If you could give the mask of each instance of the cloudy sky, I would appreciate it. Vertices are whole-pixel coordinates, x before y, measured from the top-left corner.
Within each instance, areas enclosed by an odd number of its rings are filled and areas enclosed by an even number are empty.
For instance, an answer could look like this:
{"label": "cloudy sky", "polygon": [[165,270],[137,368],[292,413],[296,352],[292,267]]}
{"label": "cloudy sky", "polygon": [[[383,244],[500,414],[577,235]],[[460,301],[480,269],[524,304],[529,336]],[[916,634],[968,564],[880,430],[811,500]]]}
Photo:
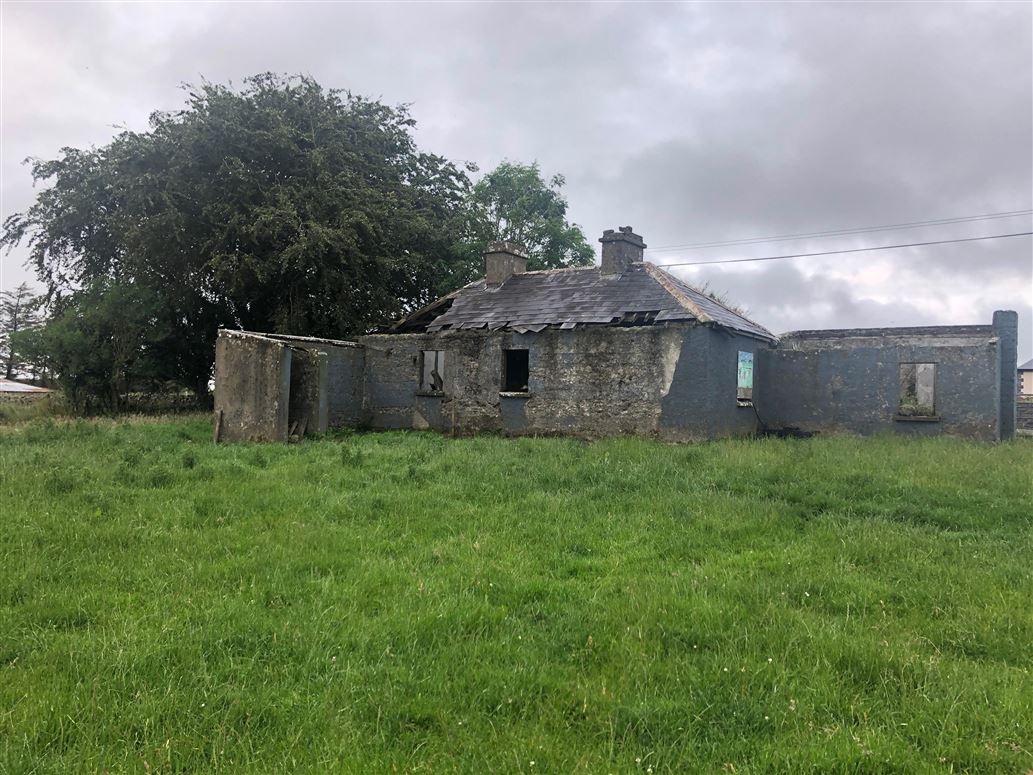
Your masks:
{"label": "cloudy sky", "polygon": [[[503,159],[540,162],[545,172],[565,174],[571,216],[594,242],[605,228],[632,224],[652,248],[865,227],[1033,209],[1033,21],[1030,3],[697,4],[216,2],[76,3],[2,1],[2,215],[23,210],[35,196],[24,157],[53,157],[60,147],[105,143],[119,125],[144,130],[149,112],[181,104],[180,84],[203,78],[227,83],[261,71],[310,74],[322,83],[398,103],[411,103],[421,147],[489,169]],[[1019,238],[814,258],[676,269],[694,283],[710,282],[775,332],[803,328],[988,322],[994,308],[1020,311],[1020,360],[1033,356],[1033,241]],[[919,228],[684,250],[649,250],[646,258],[661,263],[808,252],[1033,230],[1027,215]],[[2,259],[4,287],[30,277],[17,250]]]}

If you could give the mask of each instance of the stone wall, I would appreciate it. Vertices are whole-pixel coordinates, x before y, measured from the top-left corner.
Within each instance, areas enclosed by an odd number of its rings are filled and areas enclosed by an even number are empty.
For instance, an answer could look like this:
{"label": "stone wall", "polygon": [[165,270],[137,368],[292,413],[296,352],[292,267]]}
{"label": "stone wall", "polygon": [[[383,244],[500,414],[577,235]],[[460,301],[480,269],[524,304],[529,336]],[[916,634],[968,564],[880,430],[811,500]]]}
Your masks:
{"label": "stone wall", "polygon": [[24,405],[29,405],[48,400],[48,398],[54,395],[51,391],[42,391],[38,392],[32,391],[9,391],[0,391],[0,403]]}
{"label": "stone wall", "polygon": [[1033,432],[1033,400],[1020,400],[1017,405],[1016,410],[1016,421],[1017,429],[1022,431]]}
{"label": "stone wall", "polygon": [[[360,340],[366,347],[366,418],[373,428],[432,428],[448,432],[498,431],[513,434],[541,434],[564,433],[591,436],[658,433],[672,438],[695,434],[707,426],[696,419],[689,425],[684,421],[691,404],[705,411],[720,380],[700,379],[699,366],[681,367],[680,362],[687,352],[708,362],[707,341],[724,334],[686,324],[671,324],[667,326],[582,328],[569,330],[549,329],[536,333],[464,331],[366,336]],[[528,349],[529,378],[527,394],[501,393],[503,349]],[[419,391],[420,359],[422,350],[445,351],[444,385],[440,395]],[[735,408],[735,354],[730,359],[731,409]],[[715,426],[724,424],[733,430],[752,429],[753,425],[713,421]],[[694,391],[708,391],[694,398]]]}
{"label": "stone wall", "polygon": [[[788,428],[812,432],[955,434],[989,441],[1012,436],[1015,422],[1015,314],[995,313],[994,325],[816,331],[788,333],[777,346],[716,327],[687,323],[633,327],[549,328],[537,333],[477,330],[368,335],[357,343],[222,331],[217,344],[216,411],[222,413],[221,438],[228,440],[285,440],[292,425],[311,431],[344,425],[380,429],[433,429],[447,433],[568,434],[592,437],[622,434],[653,435],[673,440],[703,439]],[[935,363],[935,411],[932,417],[904,417],[900,410],[900,363]],[[506,349],[528,350],[528,391],[502,393],[503,354]],[[742,406],[736,397],[738,352],[754,355],[753,402]],[[444,352],[441,390],[420,386],[422,351]]]}
{"label": "stone wall", "polygon": [[[779,347],[761,352],[756,375],[763,388],[755,401],[761,421],[771,428],[791,427],[813,432],[847,431],[865,434],[888,432],[921,435],[947,433],[990,441],[1010,437],[1007,425],[1007,407],[1001,409],[1002,357],[999,333],[994,326],[952,326],[942,327],[806,331],[783,335]],[[935,363],[935,417],[906,419],[898,416],[900,398],[899,365],[906,362]]]}

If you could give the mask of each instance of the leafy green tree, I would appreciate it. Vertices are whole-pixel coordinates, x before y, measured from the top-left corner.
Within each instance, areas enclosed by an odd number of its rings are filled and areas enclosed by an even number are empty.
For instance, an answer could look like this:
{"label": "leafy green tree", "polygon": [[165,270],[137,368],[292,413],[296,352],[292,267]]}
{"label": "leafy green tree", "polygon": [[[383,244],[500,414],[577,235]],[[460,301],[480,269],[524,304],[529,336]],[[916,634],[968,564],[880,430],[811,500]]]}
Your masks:
{"label": "leafy green tree", "polygon": [[100,280],[63,298],[45,325],[23,331],[13,337],[14,346],[27,357],[52,372],[70,405],[79,412],[102,410],[119,411],[123,407],[126,394],[134,383],[155,378],[161,372],[154,347],[170,335],[158,318],[162,303],[152,291],[141,286],[121,285]]}
{"label": "leafy green tree", "polygon": [[20,332],[39,326],[41,300],[32,290],[28,283],[23,282],[13,289],[0,292],[0,358],[2,358],[5,377],[11,380],[18,372],[18,367],[21,362],[16,349],[12,346],[12,339]]}
{"label": "leafy green tree", "polygon": [[471,239],[469,244],[471,251],[480,251],[487,241],[506,240],[522,244],[528,252],[530,270],[591,265],[595,252],[587,241],[581,227],[566,220],[567,202],[560,192],[565,182],[563,175],[555,175],[546,182],[537,163],[527,165],[505,161],[475,184],[468,199]]}
{"label": "leafy green tree", "polygon": [[148,132],[123,132],[101,149],[64,149],[59,159],[31,162],[34,180],[49,183],[28,211],[8,217],[0,245],[25,244],[50,301],[58,301],[91,284],[137,287],[148,291],[159,307],[148,312],[174,335],[148,343],[166,377],[204,394],[210,377],[216,331],[219,326],[334,337],[354,335],[432,299],[444,277],[465,266],[454,235],[461,233],[469,184],[466,172],[441,157],[418,150],[412,137],[413,120],[405,107],[394,108],[338,90],[326,90],[310,78],[266,74],[247,79],[240,90],[207,83],[189,91],[181,111],[153,114]]}

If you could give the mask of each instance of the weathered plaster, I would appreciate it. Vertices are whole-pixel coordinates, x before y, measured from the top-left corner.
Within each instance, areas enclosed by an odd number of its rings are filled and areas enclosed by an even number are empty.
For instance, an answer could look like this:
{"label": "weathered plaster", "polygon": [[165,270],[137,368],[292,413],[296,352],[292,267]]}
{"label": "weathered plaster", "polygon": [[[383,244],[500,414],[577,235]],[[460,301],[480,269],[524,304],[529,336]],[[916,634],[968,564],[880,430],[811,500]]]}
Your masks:
{"label": "weathered plaster", "polygon": [[[372,428],[427,427],[450,432],[496,431],[517,434],[571,433],[592,436],[619,433],[655,433],[658,429],[662,398],[671,390],[685,324],[672,325],[626,328],[610,327],[567,330],[549,329],[539,333],[464,331],[363,336],[359,341],[367,347],[367,419]],[[507,348],[526,348],[529,352],[529,390],[526,396],[500,396],[502,351]],[[443,350],[447,352],[442,397],[417,395],[420,350]]]}
{"label": "weathered plaster", "polygon": [[[217,346],[216,410],[222,413],[222,438],[229,440],[285,440],[293,423],[312,431],[344,425],[389,429],[433,429],[449,433],[570,434],[593,437],[620,434],[655,435],[675,441],[752,434],[760,428],[832,432],[927,434],[948,433],[991,441],[1012,436],[1015,420],[1015,343],[1017,323],[1014,313],[996,313],[993,325],[794,332],[775,344],[713,324],[675,322],[643,326],[587,326],[522,333],[506,330],[473,329],[371,335],[349,342],[221,331]],[[904,362],[935,363],[935,418],[904,420],[898,416],[900,394],[899,365]],[[528,393],[501,393],[503,349],[528,349]],[[446,354],[441,392],[419,391],[421,350],[443,350]],[[753,405],[739,405],[736,396],[738,352],[754,354]]]}
{"label": "weathered plaster", "polygon": [[223,330],[219,332],[216,345],[216,378],[214,404],[219,440],[230,441],[287,441],[291,364],[291,350],[283,343],[266,337]]}

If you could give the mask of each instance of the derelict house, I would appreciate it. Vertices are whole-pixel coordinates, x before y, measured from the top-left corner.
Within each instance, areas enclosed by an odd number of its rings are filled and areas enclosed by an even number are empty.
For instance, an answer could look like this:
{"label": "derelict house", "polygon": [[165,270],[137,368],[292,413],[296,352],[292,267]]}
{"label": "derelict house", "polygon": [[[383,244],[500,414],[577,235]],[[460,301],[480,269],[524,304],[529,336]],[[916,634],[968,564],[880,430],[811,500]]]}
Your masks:
{"label": "derelict house", "polygon": [[519,246],[492,242],[485,253],[485,276],[403,319],[387,330],[348,342],[220,330],[216,356],[216,437],[225,440],[280,440],[341,425],[382,429],[432,429],[449,433],[499,432],[508,434],[649,435],[671,440],[698,440],[788,428],[811,432],[953,433],[992,441],[1013,435],[1017,317],[1014,312],[995,312],[993,325],[796,332],[779,337],[643,259],[644,240],[626,227],[603,234],[601,267],[528,272]]}

